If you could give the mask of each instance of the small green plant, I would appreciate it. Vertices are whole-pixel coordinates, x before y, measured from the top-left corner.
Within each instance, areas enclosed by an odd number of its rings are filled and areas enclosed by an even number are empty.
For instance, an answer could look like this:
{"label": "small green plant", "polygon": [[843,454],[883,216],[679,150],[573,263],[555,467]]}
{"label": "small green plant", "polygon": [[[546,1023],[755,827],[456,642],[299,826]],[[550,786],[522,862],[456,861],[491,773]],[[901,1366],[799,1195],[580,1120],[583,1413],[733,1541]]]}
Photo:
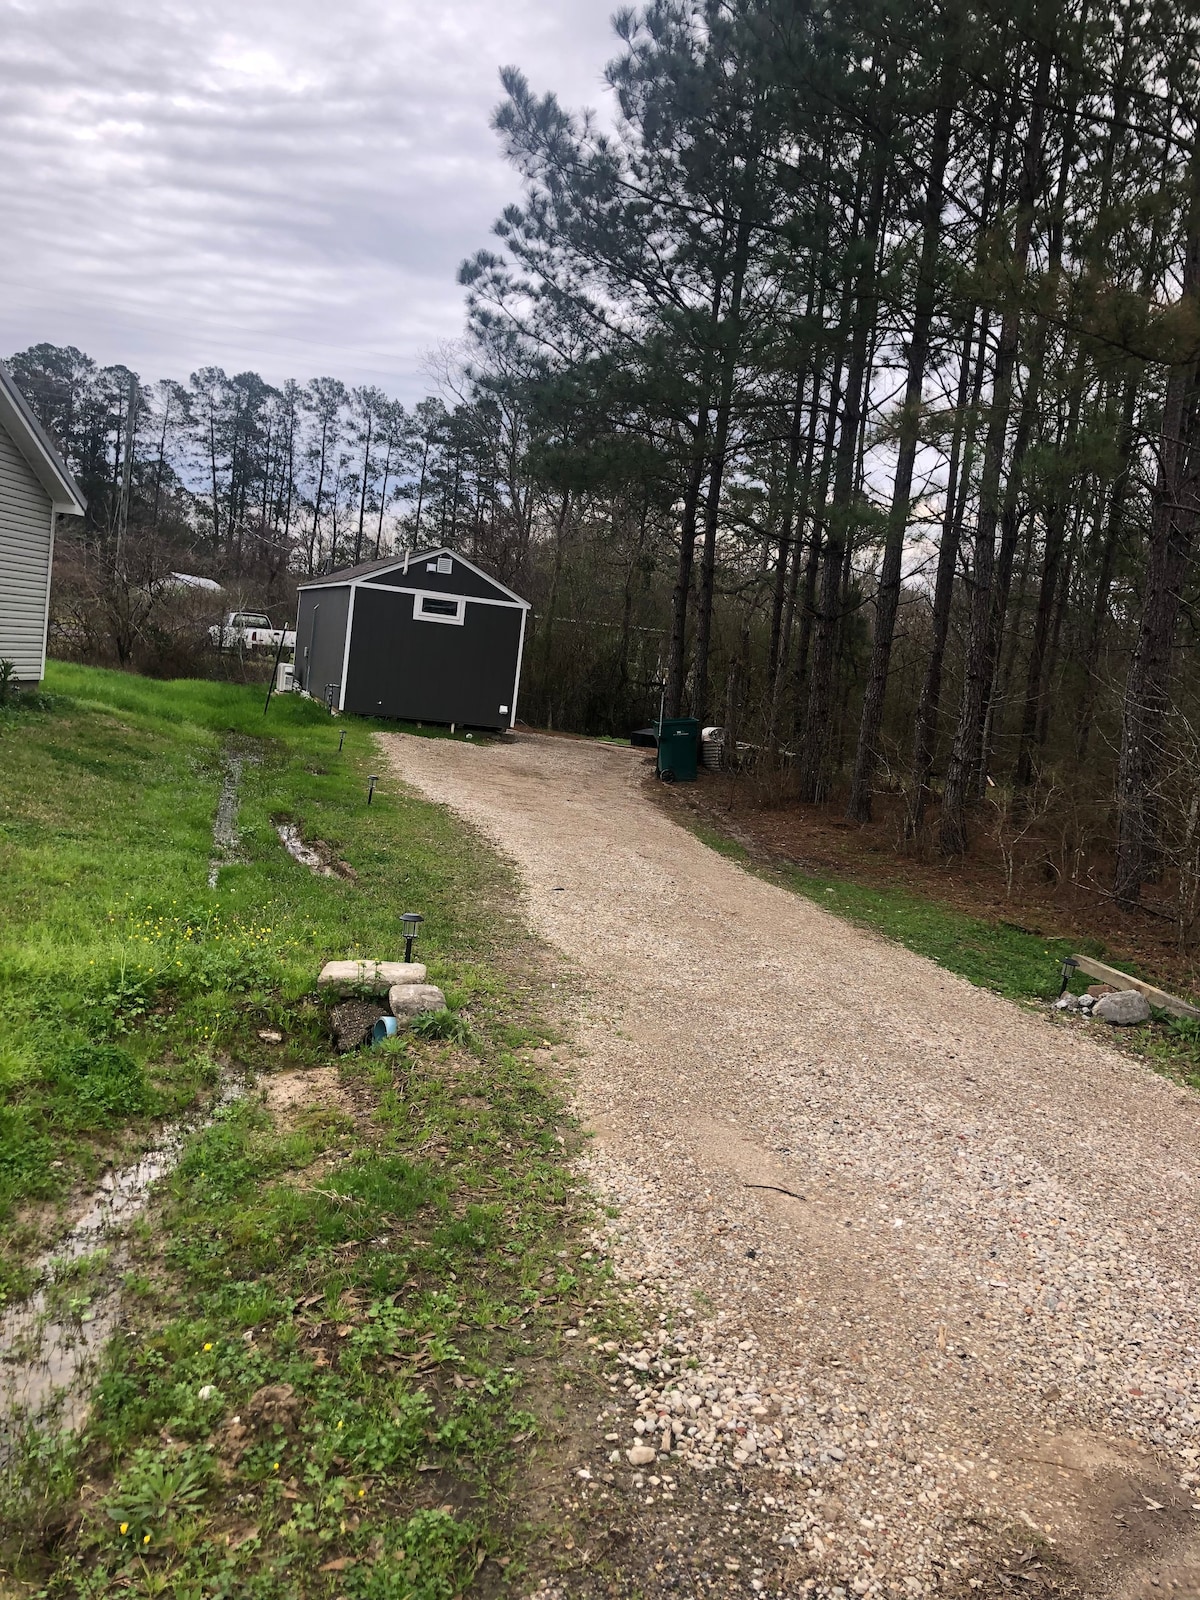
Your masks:
{"label": "small green plant", "polygon": [[206,1452],[192,1451],[169,1466],[155,1451],[144,1449],[135,1452],[115,1495],[105,1506],[106,1515],[117,1525],[120,1538],[130,1540],[138,1549],[151,1547],[156,1539],[160,1539],[178,1515],[196,1509],[204,1499],[212,1474],[212,1461]]}
{"label": "small green plant", "polygon": [[434,1175],[425,1167],[399,1156],[364,1156],[342,1169],[336,1181],[336,1195],[370,1207],[382,1215],[407,1218],[437,1195],[439,1187]]}
{"label": "small green plant", "polygon": [[52,1064],[50,1076],[64,1102],[60,1113],[70,1125],[80,1128],[101,1128],[152,1112],[157,1108],[158,1099],[141,1066],[129,1052],[117,1045],[84,1043],[74,1046]]}
{"label": "small green plant", "polygon": [[52,1193],[57,1186],[56,1174],[50,1166],[56,1155],[55,1144],[48,1136],[38,1131],[31,1116],[24,1107],[0,1105],[0,1201],[19,1195],[42,1197]]}
{"label": "small green plant", "polygon": [[5,659],[0,659],[0,706],[7,706],[14,703],[17,695],[17,684],[15,664],[11,660]]}
{"label": "small green plant", "polygon": [[415,1018],[411,1026],[414,1034],[421,1038],[443,1040],[459,1045],[467,1045],[474,1034],[469,1020],[460,1013],[449,1009],[422,1013]]}
{"label": "small green plant", "polygon": [[471,1524],[457,1521],[454,1517],[440,1510],[421,1510],[394,1532],[378,1561],[354,1568],[345,1589],[356,1600],[449,1600],[461,1592],[477,1564],[475,1552],[478,1536]]}

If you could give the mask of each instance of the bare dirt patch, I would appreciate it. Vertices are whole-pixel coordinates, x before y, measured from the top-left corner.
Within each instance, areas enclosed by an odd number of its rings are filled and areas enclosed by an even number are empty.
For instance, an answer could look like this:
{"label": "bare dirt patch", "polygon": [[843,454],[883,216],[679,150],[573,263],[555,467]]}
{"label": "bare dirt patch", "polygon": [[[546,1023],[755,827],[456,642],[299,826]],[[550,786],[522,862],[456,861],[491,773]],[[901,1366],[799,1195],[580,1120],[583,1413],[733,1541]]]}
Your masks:
{"label": "bare dirt patch", "polygon": [[276,1118],[285,1121],[294,1121],[297,1112],[315,1109],[349,1112],[353,1109],[351,1099],[341,1082],[338,1067],[330,1065],[299,1071],[286,1071],[275,1074],[262,1080],[262,1097],[265,1106]]}

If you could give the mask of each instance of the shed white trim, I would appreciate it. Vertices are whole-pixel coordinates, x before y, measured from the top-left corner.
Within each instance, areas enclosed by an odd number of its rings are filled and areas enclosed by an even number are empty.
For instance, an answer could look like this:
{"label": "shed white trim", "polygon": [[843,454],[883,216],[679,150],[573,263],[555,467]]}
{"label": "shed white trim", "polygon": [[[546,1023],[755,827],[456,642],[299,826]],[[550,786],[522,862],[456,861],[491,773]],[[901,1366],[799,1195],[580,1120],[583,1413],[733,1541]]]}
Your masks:
{"label": "shed white trim", "polygon": [[[395,585],[381,585],[374,581],[396,570],[407,576],[420,563],[434,563],[434,570],[439,570],[435,563],[443,558],[458,562],[508,598],[499,600],[478,596],[467,596],[472,602],[488,604],[512,604],[529,611],[532,605],[460,553],[445,547],[427,550],[407,552],[388,565],[381,565],[372,572],[339,578],[336,572],[298,584],[298,593],[308,589],[364,586],[385,590],[396,589]],[[416,593],[416,589],[404,589],[397,592]]]}
{"label": "shed white trim", "polygon": [[347,615],[345,627],[345,637],[342,664],[340,677],[338,710],[342,712],[345,708],[346,684],[350,655],[354,615],[355,589],[351,586],[347,610]]}
{"label": "shed white trim", "polygon": [[467,604],[488,606],[506,609],[529,609],[518,606],[516,602],[480,596],[455,594],[442,590],[429,590],[416,587],[389,585],[364,585],[352,586],[365,588],[374,593],[399,596],[418,596],[427,594],[434,597]]}
{"label": "shed white trim", "polygon": [[512,700],[509,727],[515,727],[517,716],[517,703],[520,685],[527,617],[527,612],[522,614]]}
{"label": "shed white trim", "polygon": [[358,589],[364,589],[371,593],[389,596],[410,596],[428,594],[449,600],[463,601],[468,604],[529,611],[532,607],[525,602],[472,595],[458,595],[442,590],[429,590],[406,585],[382,584],[372,584],[360,579],[338,584],[305,586],[305,590],[328,589],[349,589],[352,593]]}

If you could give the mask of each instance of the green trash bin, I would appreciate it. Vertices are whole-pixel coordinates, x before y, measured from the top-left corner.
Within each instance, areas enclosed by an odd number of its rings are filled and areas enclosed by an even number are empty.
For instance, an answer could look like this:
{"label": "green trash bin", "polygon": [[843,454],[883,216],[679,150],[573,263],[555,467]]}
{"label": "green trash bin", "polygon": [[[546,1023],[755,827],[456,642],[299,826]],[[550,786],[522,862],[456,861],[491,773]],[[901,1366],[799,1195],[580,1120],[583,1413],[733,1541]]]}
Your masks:
{"label": "green trash bin", "polygon": [[701,725],[699,719],[684,717],[664,720],[660,723],[657,762],[657,774],[663,782],[696,781],[698,756]]}

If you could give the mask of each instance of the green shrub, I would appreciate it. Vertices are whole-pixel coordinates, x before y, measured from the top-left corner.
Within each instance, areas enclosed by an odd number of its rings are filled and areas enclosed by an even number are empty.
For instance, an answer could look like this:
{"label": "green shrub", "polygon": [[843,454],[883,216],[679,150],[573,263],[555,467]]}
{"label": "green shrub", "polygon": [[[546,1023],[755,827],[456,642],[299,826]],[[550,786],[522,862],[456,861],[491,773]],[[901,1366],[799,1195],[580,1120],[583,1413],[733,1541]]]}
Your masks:
{"label": "green shrub", "polygon": [[192,1451],[173,1463],[166,1462],[156,1451],[137,1450],[124,1472],[116,1494],[105,1506],[106,1513],[117,1526],[118,1536],[140,1550],[153,1545],[179,1514],[194,1510],[203,1499],[212,1477],[212,1459],[206,1452]]}
{"label": "green shrub", "polygon": [[345,1414],[345,1427],[338,1432],[338,1450],[353,1471],[380,1474],[417,1462],[426,1448],[433,1408],[425,1392],[419,1391],[391,1399],[383,1416],[370,1408],[352,1408],[343,1402],[339,1409]]}

